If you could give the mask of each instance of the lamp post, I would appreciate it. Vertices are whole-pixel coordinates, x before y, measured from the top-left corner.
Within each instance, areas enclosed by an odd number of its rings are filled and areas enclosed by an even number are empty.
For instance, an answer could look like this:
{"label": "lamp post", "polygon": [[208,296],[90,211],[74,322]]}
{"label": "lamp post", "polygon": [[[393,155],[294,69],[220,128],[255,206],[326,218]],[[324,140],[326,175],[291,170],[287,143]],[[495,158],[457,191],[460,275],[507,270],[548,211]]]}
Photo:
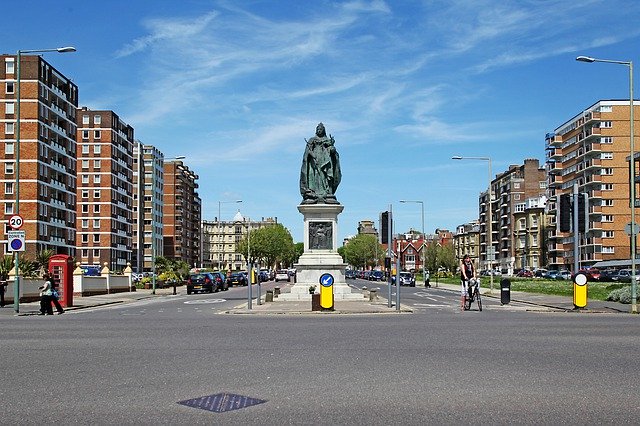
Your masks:
{"label": "lamp post", "polygon": [[[221,204],[226,203],[242,203],[242,200],[235,200],[233,201],[218,201],[218,209],[217,226],[219,234],[218,233],[219,237],[222,237],[223,248],[222,253],[224,253],[224,234],[221,230],[220,228],[221,220]],[[219,272],[220,270],[220,256],[221,252],[219,250],[217,253],[217,266]]]}
{"label": "lamp post", "polygon": [[[21,58],[22,54],[37,53],[56,52],[60,53],[75,52],[77,48],[69,46],[64,47],[45,49],[37,49],[17,50],[16,81],[16,141],[15,154],[16,162],[15,171],[16,175],[15,200],[15,207],[14,214],[19,214],[19,208],[20,168],[20,141],[21,119],[20,115],[21,101]],[[20,284],[19,277],[19,252],[15,251],[15,270],[14,293],[14,308],[16,313],[19,313],[19,296],[20,292],[19,288]]]}
{"label": "lamp post", "polygon": [[576,61],[591,63],[596,62],[610,63],[624,65],[629,68],[629,96],[630,118],[630,172],[629,185],[630,183],[629,193],[631,213],[631,241],[630,245],[631,255],[631,281],[632,297],[631,313],[638,313],[636,300],[637,296],[636,269],[636,235],[638,231],[635,221],[635,158],[634,125],[634,109],[633,86],[633,61],[626,61],[599,59],[587,56],[577,56]]}
{"label": "lamp post", "polygon": [[[152,160],[152,209],[151,207],[152,214],[151,227],[152,225],[151,240],[152,257],[151,262],[152,286],[152,294],[156,294],[156,258],[157,254],[156,227],[156,204],[157,194],[155,177],[157,172],[156,167],[157,163],[157,159],[154,153]],[[185,159],[185,156],[177,156],[170,158],[160,160],[164,162],[165,160],[170,161]]]}
{"label": "lamp post", "polygon": [[493,246],[492,235],[492,192],[491,181],[492,177],[491,164],[491,157],[479,157],[457,156],[453,156],[452,160],[480,160],[488,162],[488,180],[487,225],[488,234],[487,245],[487,251],[486,256],[489,267],[490,279],[490,289],[489,293],[493,293],[493,261],[495,261],[495,254]]}
{"label": "lamp post", "polygon": [[426,236],[425,232],[424,211],[424,202],[416,200],[400,200],[400,203],[417,203],[421,205],[422,232],[423,238],[423,245],[421,255],[421,259],[423,268],[423,280],[426,288],[427,283],[426,278],[426,267],[425,262],[426,258],[425,254],[426,248]]}

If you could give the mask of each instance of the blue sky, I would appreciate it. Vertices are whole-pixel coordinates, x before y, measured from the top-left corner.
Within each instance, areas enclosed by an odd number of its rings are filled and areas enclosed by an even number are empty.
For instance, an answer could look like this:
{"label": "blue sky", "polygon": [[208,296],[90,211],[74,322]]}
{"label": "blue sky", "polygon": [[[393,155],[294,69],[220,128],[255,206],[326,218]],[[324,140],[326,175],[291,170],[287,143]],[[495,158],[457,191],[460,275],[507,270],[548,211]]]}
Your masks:
{"label": "blue sky", "polygon": [[[112,110],[134,127],[137,138],[162,150],[166,157],[186,155],[185,163],[198,174],[205,220],[218,216],[218,201],[241,199],[240,212],[252,218],[275,217],[291,230],[295,241],[302,241],[302,217],[295,207],[301,202],[298,185],[304,139],[312,136],[320,120],[335,138],[344,177],[336,195],[345,208],[339,219],[339,238],[356,233],[358,220],[378,220],[378,214],[392,204],[397,231],[421,228],[420,205],[397,203],[402,199],[425,201],[425,230],[450,229],[477,218],[477,195],[487,187],[487,162],[450,160],[453,155],[492,157],[494,175],[530,157],[544,161],[544,134],[600,99],[628,99],[628,69],[618,65],[576,63],[576,55],[638,62],[640,39],[640,3],[636,0],[533,0],[511,1],[479,0],[332,1],[264,0],[229,1],[199,0],[22,1],[15,4],[11,17],[3,22],[2,53],[74,45],[76,54],[45,54],[48,61],[79,85],[80,106]],[[239,205],[222,203],[222,220],[231,220]]]}

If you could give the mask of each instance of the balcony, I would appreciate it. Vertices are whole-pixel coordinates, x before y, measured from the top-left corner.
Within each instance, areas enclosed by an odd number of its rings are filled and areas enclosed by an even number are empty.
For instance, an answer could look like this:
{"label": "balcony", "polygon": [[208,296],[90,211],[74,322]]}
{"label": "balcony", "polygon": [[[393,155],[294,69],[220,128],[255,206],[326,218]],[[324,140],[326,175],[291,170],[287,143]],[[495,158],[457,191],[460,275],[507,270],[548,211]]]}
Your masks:
{"label": "balcony", "polygon": [[553,133],[548,133],[545,138],[545,143],[547,148],[554,147],[559,147],[562,143],[562,137],[558,136]]}
{"label": "balcony", "polygon": [[560,148],[553,147],[548,149],[547,148],[546,158],[549,160],[555,160],[557,161],[562,159],[562,149]]}
{"label": "balcony", "polygon": [[585,177],[585,182],[582,186],[586,188],[587,187],[592,185],[601,186],[602,182],[602,175],[591,174]]}

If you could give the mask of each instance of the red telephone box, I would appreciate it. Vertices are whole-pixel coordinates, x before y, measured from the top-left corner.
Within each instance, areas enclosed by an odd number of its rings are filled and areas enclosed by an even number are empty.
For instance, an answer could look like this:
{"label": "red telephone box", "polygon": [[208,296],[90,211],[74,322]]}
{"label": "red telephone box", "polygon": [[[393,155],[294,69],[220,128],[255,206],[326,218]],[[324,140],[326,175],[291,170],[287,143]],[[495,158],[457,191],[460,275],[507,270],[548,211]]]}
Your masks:
{"label": "red telephone box", "polygon": [[54,284],[60,296],[59,300],[63,307],[69,307],[73,306],[73,259],[71,256],[63,254],[58,254],[50,257],[48,270],[53,279]]}

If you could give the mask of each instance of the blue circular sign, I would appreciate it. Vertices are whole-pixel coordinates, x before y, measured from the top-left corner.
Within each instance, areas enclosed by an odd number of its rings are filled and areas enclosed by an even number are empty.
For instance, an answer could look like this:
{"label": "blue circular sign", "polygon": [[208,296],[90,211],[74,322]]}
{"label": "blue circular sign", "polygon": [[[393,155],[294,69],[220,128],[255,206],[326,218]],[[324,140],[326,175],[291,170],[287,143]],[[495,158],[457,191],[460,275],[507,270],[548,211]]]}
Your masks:
{"label": "blue circular sign", "polygon": [[330,274],[328,273],[324,273],[326,274],[321,275],[320,280],[319,279],[321,285],[325,287],[329,287],[333,285],[334,281],[334,277]]}
{"label": "blue circular sign", "polygon": [[10,244],[11,248],[15,251],[17,251],[21,249],[23,244],[22,243],[21,239],[17,238],[12,240],[11,239]]}

